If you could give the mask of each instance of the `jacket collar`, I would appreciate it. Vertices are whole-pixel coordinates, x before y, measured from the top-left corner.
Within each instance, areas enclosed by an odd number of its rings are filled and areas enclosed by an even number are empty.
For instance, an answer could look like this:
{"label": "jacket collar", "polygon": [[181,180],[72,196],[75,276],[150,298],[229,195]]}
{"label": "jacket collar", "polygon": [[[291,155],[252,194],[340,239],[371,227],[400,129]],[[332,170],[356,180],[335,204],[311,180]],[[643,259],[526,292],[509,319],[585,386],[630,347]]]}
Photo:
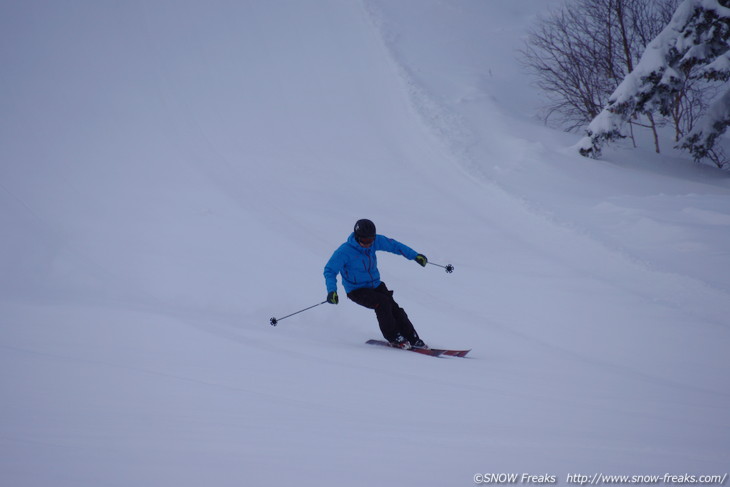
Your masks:
{"label": "jacket collar", "polygon": [[373,248],[372,246],[367,248],[362,246],[358,243],[354,233],[355,232],[351,233],[347,241],[348,244],[353,247],[358,251],[365,254],[369,253],[372,249]]}

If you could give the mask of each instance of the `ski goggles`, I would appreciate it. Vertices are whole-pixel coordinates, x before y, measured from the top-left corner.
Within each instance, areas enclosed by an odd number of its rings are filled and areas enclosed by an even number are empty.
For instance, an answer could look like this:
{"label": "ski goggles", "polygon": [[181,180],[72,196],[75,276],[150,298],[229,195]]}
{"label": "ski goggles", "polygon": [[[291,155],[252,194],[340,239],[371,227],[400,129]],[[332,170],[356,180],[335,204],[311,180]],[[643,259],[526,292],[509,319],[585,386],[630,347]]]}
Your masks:
{"label": "ski goggles", "polygon": [[358,240],[358,242],[364,246],[367,246],[372,245],[375,239],[375,237],[360,237],[356,240]]}

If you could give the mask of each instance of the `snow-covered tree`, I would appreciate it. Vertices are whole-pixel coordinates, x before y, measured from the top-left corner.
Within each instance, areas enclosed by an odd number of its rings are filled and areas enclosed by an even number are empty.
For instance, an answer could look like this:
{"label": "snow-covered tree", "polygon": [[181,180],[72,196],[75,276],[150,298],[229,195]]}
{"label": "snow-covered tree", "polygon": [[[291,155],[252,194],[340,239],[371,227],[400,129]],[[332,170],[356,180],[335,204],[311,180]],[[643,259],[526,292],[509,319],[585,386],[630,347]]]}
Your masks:
{"label": "snow-covered tree", "polygon": [[[625,123],[637,114],[647,114],[659,111],[664,115],[670,114],[677,95],[688,78],[727,81],[730,77],[730,0],[684,0],[677,9],[670,22],[648,46],[637,65],[624,79],[611,96],[607,105],[590,123],[586,135],[577,146],[583,156],[599,157],[604,143],[623,137],[621,131]],[[714,148],[717,137],[721,135],[730,123],[730,89],[718,98],[689,134],[680,141],[678,146],[690,151],[696,159],[717,155]]]}
{"label": "snow-covered tree", "polygon": [[[696,160],[708,158],[718,166],[722,167],[728,164],[728,160],[721,147],[716,144],[716,139],[723,134],[730,123],[730,89],[727,89],[723,95],[716,101],[698,125],[679,143],[678,147],[689,151]],[[711,79],[718,79],[727,82],[730,77],[730,60],[727,53],[706,67],[704,76]]]}
{"label": "snow-covered tree", "polygon": [[[538,20],[528,33],[524,48],[520,50],[520,60],[526,68],[536,79],[536,85],[545,93],[545,122],[554,117],[567,131],[585,127],[605,106],[610,96],[624,77],[632,70],[649,43],[668,23],[680,0],[572,0]],[[644,122],[634,119],[632,123],[654,127],[653,117]]]}

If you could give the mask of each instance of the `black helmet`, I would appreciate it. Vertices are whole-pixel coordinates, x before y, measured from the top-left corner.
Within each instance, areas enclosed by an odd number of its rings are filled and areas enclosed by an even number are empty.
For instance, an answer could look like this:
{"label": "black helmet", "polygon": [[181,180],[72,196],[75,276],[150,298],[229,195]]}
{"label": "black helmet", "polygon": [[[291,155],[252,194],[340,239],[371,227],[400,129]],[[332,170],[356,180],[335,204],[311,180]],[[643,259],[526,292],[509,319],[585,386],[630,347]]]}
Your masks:
{"label": "black helmet", "polygon": [[361,219],[356,222],[354,228],[354,232],[357,239],[366,238],[374,238],[376,234],[376,229],[375,225],[371,220],[365,219]]}

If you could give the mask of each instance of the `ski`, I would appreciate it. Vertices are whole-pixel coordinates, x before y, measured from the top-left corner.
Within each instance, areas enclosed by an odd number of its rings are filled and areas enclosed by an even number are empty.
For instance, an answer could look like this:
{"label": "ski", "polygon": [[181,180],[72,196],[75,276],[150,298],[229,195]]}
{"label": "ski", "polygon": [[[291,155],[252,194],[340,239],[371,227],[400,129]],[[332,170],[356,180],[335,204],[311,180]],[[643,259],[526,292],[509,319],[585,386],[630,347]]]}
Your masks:
{"label": "ski", "polygon": [[[464,350],[458,350],[438,349],[432,348],[426,349],[412,348],[408,351],[411,351],[427,355],[434,356],[438,357],[443,355],[448,356],[461,357],[465,357],[472,349]],[[391,348],[395,348],[390,345],[387,341],[371,339],[366,342],[368,344],[381,346],[385,346]]]}
{"label": "ski", "polygon": [[399,350],[409,351],[431,356],[438,357],[442,355],[445,351],[444,350],[424,349],[417,348],[405,349],[400,349],[396,347],[392,347],[387,341],[370,339],[366,343],[368,344],[387,347]]}
{"label": "ski", "polygon": [[466,350],[445,350],[443,351],[443,355],[459,357],[466,357],[466,356],[471,350],[472,349],[468,349]]}

